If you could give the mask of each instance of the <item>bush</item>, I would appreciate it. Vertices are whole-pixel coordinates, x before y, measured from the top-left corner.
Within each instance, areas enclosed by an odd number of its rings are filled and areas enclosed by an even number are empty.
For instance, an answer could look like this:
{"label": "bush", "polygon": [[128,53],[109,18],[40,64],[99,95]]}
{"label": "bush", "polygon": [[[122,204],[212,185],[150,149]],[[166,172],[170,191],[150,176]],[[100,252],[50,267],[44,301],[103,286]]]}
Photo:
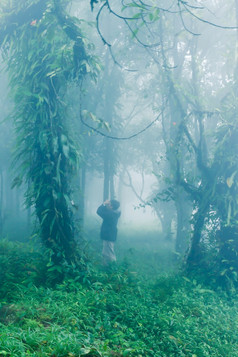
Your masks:
{"label": "bush", "polygon": [[1,280],[0,289],[0,297],[3,299],[7,299],[8,301],[15,296],[18,285],[22,285],[26,286],[37,285],[43,284],[45,282],[46,266],[46,260],[44,259],[42,254],[32,248],[29,244],[25,244],[16,242],[10,242],[5,239],[0,241],[0,282]]}

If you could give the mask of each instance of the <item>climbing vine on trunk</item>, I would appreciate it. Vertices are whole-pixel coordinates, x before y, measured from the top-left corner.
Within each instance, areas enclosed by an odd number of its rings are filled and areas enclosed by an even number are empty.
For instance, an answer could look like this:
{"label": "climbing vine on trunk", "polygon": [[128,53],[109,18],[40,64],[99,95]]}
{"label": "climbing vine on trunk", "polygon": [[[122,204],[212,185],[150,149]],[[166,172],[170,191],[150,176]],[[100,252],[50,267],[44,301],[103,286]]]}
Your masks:
{"label": "climbing vine on trunk", "polygon": [[[40,224],[41,237],[44,244],[51,252],[52,261],[57,265],[67,260],[67,263],[77,263],[79,258],[76,248],[70,198],[70,189],[69,184],[70,176],[77,165],[78,153],[70,136],[67,129],[67,114],[63,99],[67,89],[67,82],[78,81],[85,72],[86,57],[80,32],[69,16],[65,16],[62,9],[49,2],[42,13],[42,18],[26,18],[24,22],[11,33],[6,34],[2,47],[4,51],[10,82],[11,93],[13,94],[15,104],[14,117],[17,141],[14,162],[17,174],[13,185],[20,185],[23,181],[28,183],[26,198],[29,205],[34,205],[36,214]],[[78,50],[81,44],[81,51]]]}

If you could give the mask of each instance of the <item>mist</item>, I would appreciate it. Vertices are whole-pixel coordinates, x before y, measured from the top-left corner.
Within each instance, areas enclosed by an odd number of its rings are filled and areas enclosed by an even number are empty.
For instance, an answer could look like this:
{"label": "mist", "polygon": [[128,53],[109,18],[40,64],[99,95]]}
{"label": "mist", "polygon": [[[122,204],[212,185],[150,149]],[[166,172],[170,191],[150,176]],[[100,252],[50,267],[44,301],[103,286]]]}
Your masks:
{"label": "mist", "polygon": [[238,97],[238,2],[225,0],[154,1],[84,0],[2,0],[0,7],[0,227],[0,350],[0,356],[198,356],[237,356],[238,339],[235,333],[237,325],[238,251],[238,180]]}

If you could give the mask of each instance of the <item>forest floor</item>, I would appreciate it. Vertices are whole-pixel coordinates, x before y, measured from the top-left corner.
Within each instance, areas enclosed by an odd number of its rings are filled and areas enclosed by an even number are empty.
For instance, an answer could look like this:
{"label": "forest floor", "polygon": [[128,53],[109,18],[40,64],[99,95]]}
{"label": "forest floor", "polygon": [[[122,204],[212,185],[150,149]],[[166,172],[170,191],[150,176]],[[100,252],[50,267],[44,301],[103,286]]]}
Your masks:
{"label": "forest floor", "polygon": [[[217,357],[238,357],[238,298],[234,296],[227,296],[225,292],[215,291],[184,276],[176,261],[171,242],[163,242],[156,232],[139,230],[120,232],[116,248],[119,263],[107,271],[101,266],[100,259],[101,244],[96,227],[87,232],[89,242],[91,262],[85,272],[69,274],[62,283],[53,286],[44,281],[46,272],[42,256],[29,245],[10,243],[5,240],[0,241],[0,276],[1,280],[0,291],[1,300],[0,309],[0,357],[5,356],[23,357],[28,356],[42,357],[111,356],[126,356],[177,357],[181,356],[196,357],[212,356]],[[48,279],[51,272],[51,277],[58,272],[48,267]]]}

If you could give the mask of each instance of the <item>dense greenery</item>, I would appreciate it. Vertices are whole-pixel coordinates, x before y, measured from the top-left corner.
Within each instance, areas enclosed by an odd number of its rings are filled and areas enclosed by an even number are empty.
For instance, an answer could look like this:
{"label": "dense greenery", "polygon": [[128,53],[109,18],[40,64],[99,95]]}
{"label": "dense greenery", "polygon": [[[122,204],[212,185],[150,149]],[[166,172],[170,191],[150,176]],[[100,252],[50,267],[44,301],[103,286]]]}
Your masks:
{"label": "dense greenery", "polygon": [[[10,79],[11,93],[15,101],[14,122],[17,134],[16,141],[15,157],[16,175],[14,185],[21,185],[23,181],[28,187],[26,194],[27,204],[35,207],[36,215],[40,224],[41,237],[45,245],[50,251],[52,262],[57,263],[65,261],[70,263],[78,261],[70,201],[70,176],[77,165],[79,154],[70,136],[66,121],[67,114],[64,99],[68,83],[74,81],[78,83],[83,74],[86,73],[86,55],[81,33],[76,24],[66,16],[59,4],[55,5],[45,2],[40,15],[34,4],[24,11],[17,4],[16,13],[5,19],[6,27],[11,26],[14,16],[18,26],[14,32],[8,31],[5,35],[3,47]],[[24,17],[20,17],[23,11]]]}
{"label": "dense greenery", "polygon": [[[17,209],[13,210],[12,195],[9,184],[10,176],[8,165],[11,143],[6,134],[14,141],[13,165],[15,176],[12,187],[23,187],[29,224],[32,207],[37,222],[31,243],[21,244],[0,238],[0,356],[71,357],[77,356],[238,357],[237,318],[238,258],[238,187],[237,64],[234,60],[238,34],[224,35],[224,28],[202,18],[204,8],[185,1],[171,1],[171,8],[159,8],[155,2],[137,1],[120,2],[105,0],[4,0],[0,6],[0,45],[14,107],[11,117],[1,123],[0,168],[0,234],[5,221],[7,202],[11,208],[9,219],[13,227],[13,216],[20,212],[20,195],[16,195]],[[148,225],[132,233],[131,226],[120,230],[117,255],[119,263],[106,268],[101,266],[101,242],[97,239],[99,228],[94,226],[95,218],[92,213],[101,193],[104,199],[118,197],[122,204],[122,221],[126,215],[126,204],[132,206],[129,195],[123,194],[123,187],[130,188],[144,208],[149,205],[156,211],[162,230],[153,232]],[[218,38],[210,29],[220,30],[220,43],[206,47],[197,33],[205,30],[206,38]],[[156,182],[147,199],[143,194],[146,174],[150,179],[154,174]],[[3,98],[0,102],[3,120],[11,110]],[[216,1],[211,1],[210,15],[219,13],[220,9]],[[223,12],[234,15],[226,1],[221,0]],[[90,5],[98,12],[92,14],[95,23],[87,21]],[[141,189],[134,184],[132,178],[141,173]],[[90,211],[91,217],[84,217],[85,206]],[[27,242],[26,237],[19,234],[19,240]],[[100,65],[94,55],[100,53]],[[238,20],[238,1],[236,1],[236,15]],[[16,136],[11,135],[13,123]],[[75,229],[77,218],[81,225]]]}
{"label": "dense greenery", "polygon": [[[203,287],[196,282],[186,278],[181,274],[165,273],[163,262],[166,255],[170,259],[168,250],[150,237],[153,248],[157,245],[157,254],[150,247],[145,249],[146,243],[141,234],[137,239],[132,235],[127,238],[121,238],[122,257],[120,266],[104,271],[97,267],[91,268],[83,274],[78,273],[67,277],[62,283],[52,288],[47,282],[43,282],[45,277],[45,263],[40,253],[32,252],[29,247],[25,248],[4,242],[0,246],[1,274],[7,278],[1,286],[1,300],[0,317],[1,331],[0,336],[1,356],[69,356],[164,356],[177,356],[202,357],[206,356],[227,357],[238,357],[237,320],[236,315],[238,304],[237,298],[229,299],[223,292],[215,292],[207,286]],[[129,241],[133,240],[134,252],[128,251]],[[16,263],[13,267],[12,260],[14,255]],[[122,262],[127,255],[128,263]],[[155,272],[152,276],[150,268]]]}
{"label": "dense greenery", "polygon": [[[11,91],[15,105],[13,116],[16,133],[15,167],[16,173],[15,185],[25,184],[27,204],[34,207],[40,227],[42,241],[50,251],[52,261],[57,265],[67,263],[78,264],[80,258],[77,253],[71,200],[73,191],[71,181],[74,170],[78,174],[80,169],[77,165],[79,157],[83,152],[85,162],[82,166],[81,198],[85,192],[86,169],[93,166],[104,176],[104,198],[115,195],[116,190],[114,180],[117,170],[121,166],[120,185],[125,184],[124,175],[128,172],[129,185],[133,188],[127,166],[119,156],[118,146],[110,139],[117,138],[117,134],[105,139],[104,144],[91,150],[87,134],[76,148],[70,132],[67,107],[69,99],[67,95],[68,87],[75,87],[76,92],[88,91],[88,97],[83,104],[93,122],[108,125],[116,132],[131,123],[133,111],[129,110],[128,121],[120,119],[132,105],[131,99],[127,101],[126,77],[122,71],[111,62],[112,46],[103,36],[107,24],[99,20],[102,13],[111,14],[127,26],[130,36],[118,41],[118,52],[124,54],[123,48],[128,46],[129,52],[133,52],[132,41],[136,42],[150,54],[146,64],[149,69],[148,73],[141,72],[136,78],[142,88],[141,94],[133,88],[133,96],[146,99],[145,103],[150,109],[150,115],[156,113],[160,122],[155,131],[156,135],[148,135],[148,141],[155,141],[156,145],[149,150],[139,142],[134,154],[134,170],[141,166],[143,176],[147,166],[159,178],[155,193],[158,204],[156,210],[165,234],[171,235],[172,219],[164,218],[171,215],[175,221],[176,237],[175,247],[178,253],[183,254],[189,248],[187,259],[188,269],[201,265],[204,251],[213,248],[213,258],[218,270],[235,284],[238,270],[236,262],[237,252],[236,236],[237,210],[236,194],[237,159],[236,148],[231,143],[236,141],[236,98],[235,63],[232,74],[220,78],[222,85],[228,92],[219,99],[218,83],[215,78],[227,62],[222,57],[214,70],[210,69],[215,57],[208,48],[201,52],[198,40],[179,19],[183,7],[187,17],[194,17],[186,4],[173,2],[175,12],[140,2],[129,2],[123,8],[113,11],[109,1],[102,1],[102,6],[98,11],[95,30],[108,49],[100,54],[106,65],[96,90],[88,83],[82,85],[82,80],[88,72],[94,77],[99,67],[89,54],[91,46],[82,32],[83,22],[82,17],[71,17],[68,1],[30,1],[5,1],[1,8],[1,24],[0,43],[7,66]],[[167,213],[166,200],[160,197],[169,190],[174,209],[172,213]],[[156,34],[160,44],[150,43],[150,32]],[[77,134],[81,136],[82,124],[77,123]],[[206,99],[211,92],[213,102],[211,106]],[[212,73],[214,81],[208,81],[206,73]],[[75,7],[84,10],[85,5],[80,8],[78,2],[73,1]],[[128,65],[136,65],[135,55]],[[94,111],[104,118],[100,120],[94,115]],[[73,112],[78,105],[72,101]],[[234,50],[227,48],[230,57]],[[77,109],[82,120],[82,109]],[[90,4],[98,8],[97,1]],[[215,125],[212,132],[210,121]],[[82,198],[80,208],[85,206]],[[237,43],[233,35],[232,43]],[[217,52],[223,51],[221,45]],[[123,108],[119,114],[118,106]],[[150,83],[147,89],[147,77]],[[94,151],[90,155],[85,151]],[[96,159],[90,163],[92,156]],[[201,23],[199,29],[203,30]]]}

